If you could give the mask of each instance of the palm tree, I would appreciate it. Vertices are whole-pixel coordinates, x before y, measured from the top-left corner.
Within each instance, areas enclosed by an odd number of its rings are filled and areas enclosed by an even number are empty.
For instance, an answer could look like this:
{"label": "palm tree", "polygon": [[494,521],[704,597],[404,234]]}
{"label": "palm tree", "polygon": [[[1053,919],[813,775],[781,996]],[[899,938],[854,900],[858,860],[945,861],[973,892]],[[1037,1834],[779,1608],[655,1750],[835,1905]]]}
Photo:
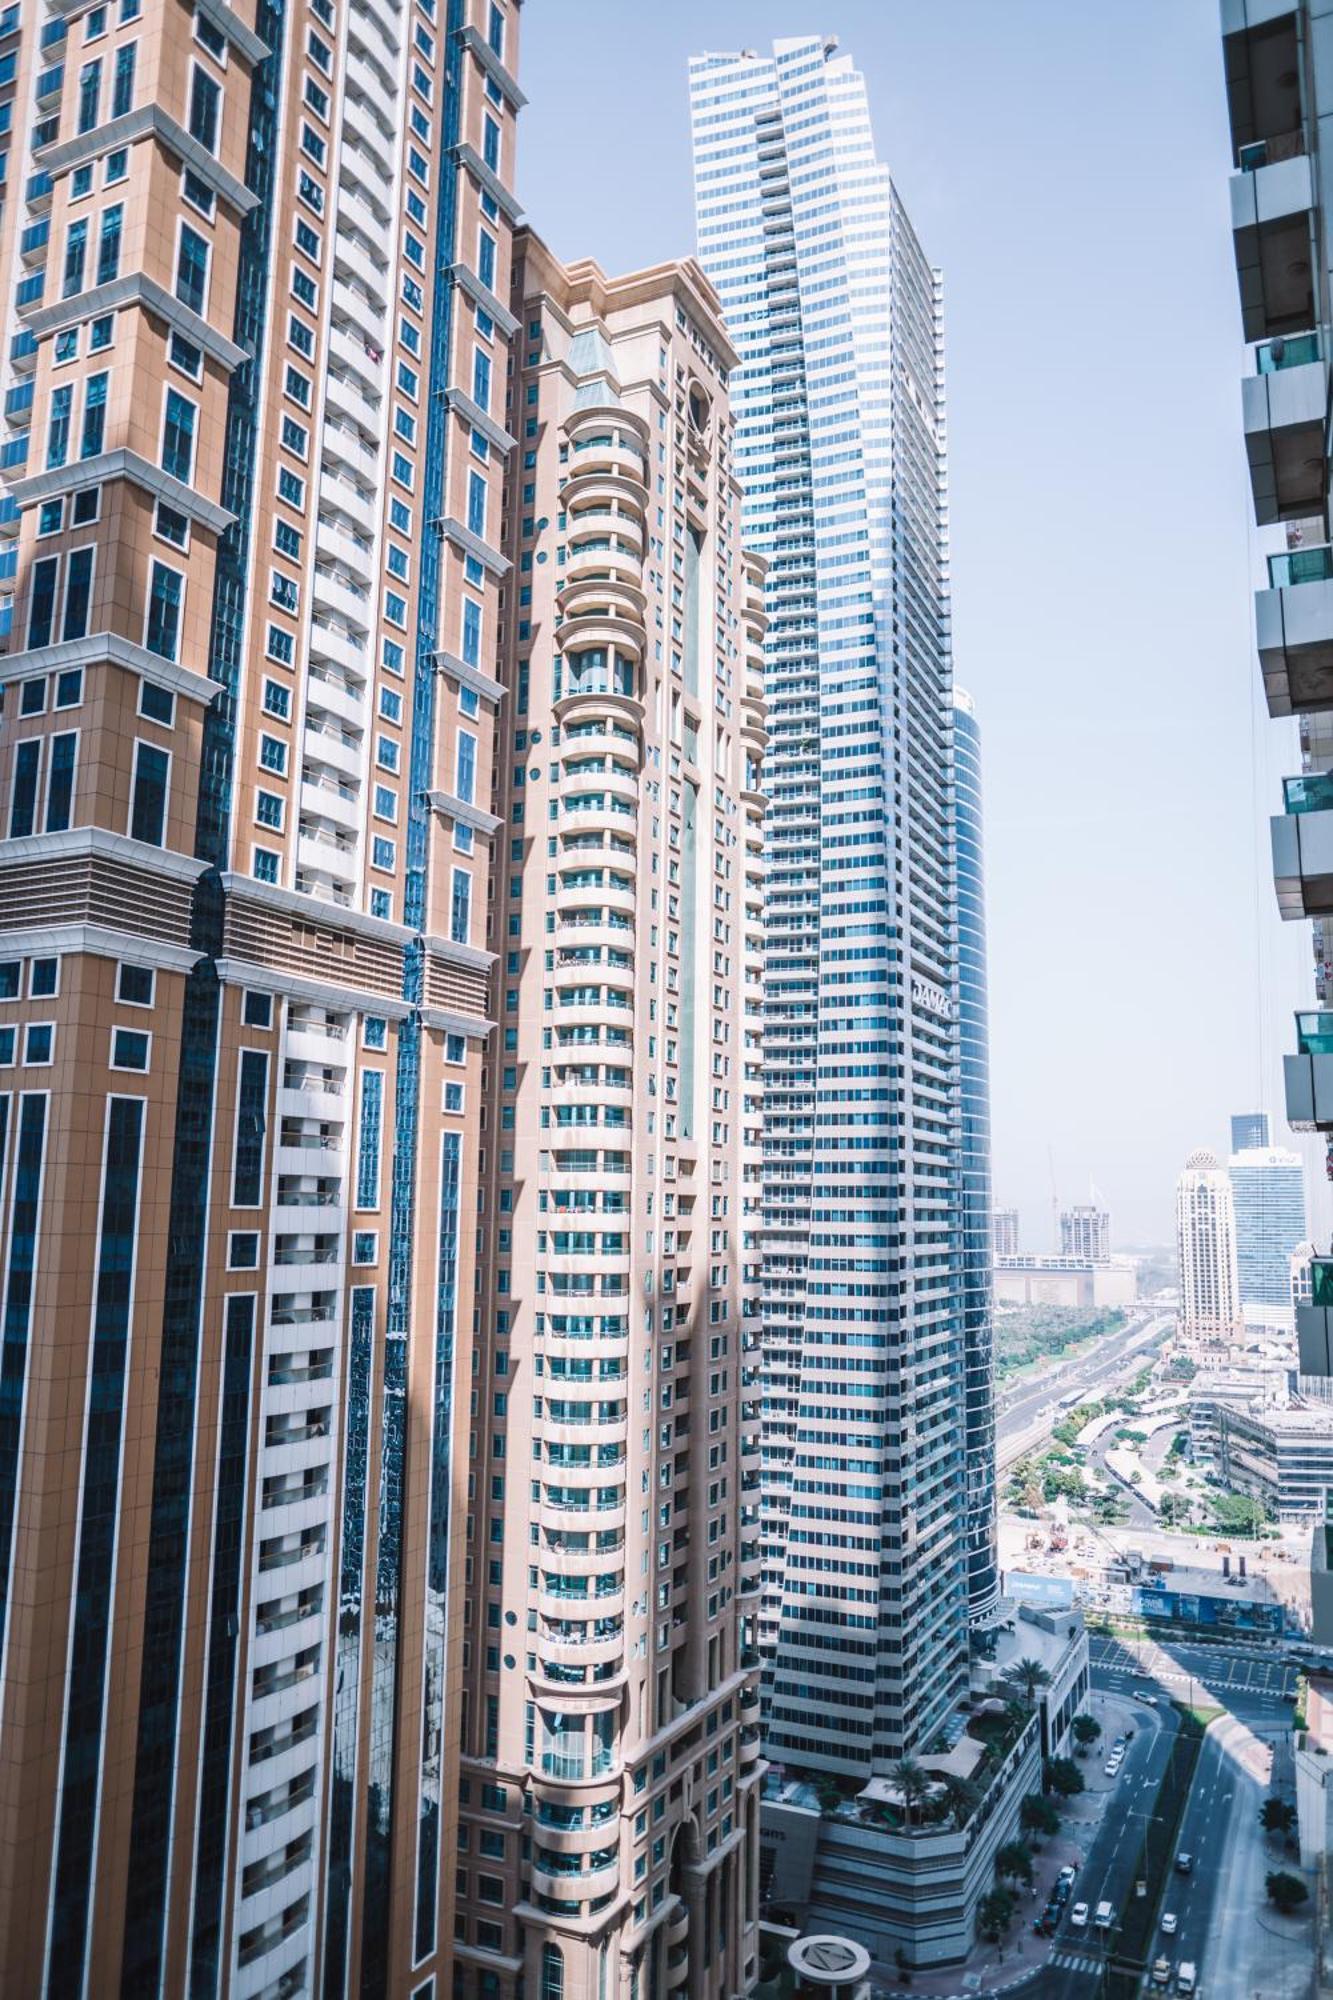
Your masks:
{"label": "palm tree", "polygon": [[904,1757],[893,1766],[890,1775],[902,1798],[906,1825],[910,1829],[913,1824],[914,1808],[923,1801],[931,1788],[932,1780],[920,1763],[909,1757]]}
{"label": "palm tree", "polygon": [[953,1772],[940,1773],[938,1782],[947,1810],[952,1819],[955,1830],[961,1830],[977,1806],[981,1795],[978,1787],[969,1780]]}
{"label": "palm tree", "polygon": [[1040,1661],[1029,1656],[1018,1661],[1012,1671],[1013,1677],[1022,1683],[1028,1703],[1033,1704],[1037,1689],[1049,1685],[1051,1677]]}

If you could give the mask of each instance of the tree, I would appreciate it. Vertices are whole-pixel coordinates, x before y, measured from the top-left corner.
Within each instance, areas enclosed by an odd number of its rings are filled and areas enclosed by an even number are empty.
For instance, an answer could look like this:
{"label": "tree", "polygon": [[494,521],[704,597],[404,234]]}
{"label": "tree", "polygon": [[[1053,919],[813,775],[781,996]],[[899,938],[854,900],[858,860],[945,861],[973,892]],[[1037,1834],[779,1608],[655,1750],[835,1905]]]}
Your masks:
{"label": "tree", "polygon": [[1102,1725],[1091,1713],[1082,1713],[1075,1717],[1072,1726],[1074,1737],[1081,1751],[1087,1752],[1102,1734]]}
{"label": "tree", "polygon": [[982,1938],[992,1943],[998,1943],[1008,1930],[1015,1912],[1015,1900],[1011,1892],[1000,1886],[981,1898],[977,1908],[977,1927]]}
{"label": "tree", "polygon": [[1050,1675],[1041,1662],[1033,1657],[1027,1656],[1018,1661],[1012,1672],[1013,1676],[1024,1686],[1026,1700],[1029,1704],[1033,1703],[1037,1689],[1050,1685]]}
{"label": "tree", "polygon": [[1266,1831],[1285,1835],[1294,1828],[1297,1816],[1295,1809],[1290,1803],[1276,1796],[1266,1798],[1260,1810],[1261,1823]]}
{"label": "tree", "polygon": [[1220,1493],[1210,1497],[1210,1504],[1219,1527],[1233,1535],[1254,1537],[1267,1520],[1266,1511],[1262,1503],[1245,1494],[1231,1493]]}
{"label": "tree", "polygon": [[1020,1840],[1013,1840],[1003,1844],[996,1853],[995,1861],[997,1876],[1025,1886],[1030,1886],[1033,1880],[1033,1858],[1030,1848]]}
{"label": "tree", "polygon": [[1059,1830],[1060,1815],[1053,1801],[1040,1792],[1031,1792],[1023,1799],[1020,1811],[1020,1821],[1025,1831],[1032,1834],[1053,1835]]}
{"label": "tree", "polygon": [[910,1829],[914,1822],[914,1810],[924,1800],[931,1788],[932,1780],[923,1767],[913,1758],[903,1758],[892,1766],[890,1775],[902,1798],[906,1825]]}
{"label": "tree", "polygon": [[1085,1783],[1082,1773],[1071,1759],[1065,1756],[1047,1760],[1044,1771],[1044,1779],[1047,1790],[1061,1797],[1072,1797],[1084,1791]]}
{"label": "tree", "polygon": [[938,1781],[942,1798],[956,1830],[961,1830],[976,1809],[981,1797],[980,1789],[971,1781],[953,1772],[941,1773]]}
{"label": "tree", "polygon": [[1267,1874],[1265,1882],[1267,1896],[1281,1914],[1292,1914],[1308,1900],[1309,1891],[1305,1883],[1298,1877],[1286,1871],[1274,1871]]}

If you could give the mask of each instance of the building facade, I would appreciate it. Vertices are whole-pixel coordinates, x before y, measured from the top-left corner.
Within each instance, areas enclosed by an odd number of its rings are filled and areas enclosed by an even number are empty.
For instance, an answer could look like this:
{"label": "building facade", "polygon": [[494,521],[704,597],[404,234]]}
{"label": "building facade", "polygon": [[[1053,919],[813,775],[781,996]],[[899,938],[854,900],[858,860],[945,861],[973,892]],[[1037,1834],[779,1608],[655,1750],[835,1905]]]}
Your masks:
{"label": "building facade", "polygon": [[1110,1258],[1110,1213],[1093,1203],[1073,1207],[1060,1213],[1060,1254],[1093,1264],[1107,1262]]}
{"label": "building facade", "polygon": [[1232,1153],[1267,1148],[1272,1144],[1269,1114],[1260,1111],[1232,1115],[1230,1121],[1230,1144]]}
{"label": "building facade", "polygon": [[1307,1232],[1303,1162],[1295,1151],[1271,1148],[1233,1151],[1228,1164],[1235,1213],[1238,1278],[1242,1312],[1247,1321],[1291,1327],[1291,1258]]}
{"label": "building facade", "polygon": [[0,231],[4,283],[3,732],[0,742],[0,1140],[6,1152],[0,1450],[0,1987],[11,1993],[443,1994],[454,1929],[462,1567],[451,1403],[470,1373],[475,1264],[462,1231],[476,1207],[482,1051],[492,1030],[485,911],[500,549],[518,18],[515,0],[453,0],[437,11],[359,0],[43,7],[21,0],[0,21],[0,91],[11,166]]}
{"label": "building facade", "polygon": [[759,1780],[757,1230],[764,710],[761,674],[763,564],[744,555],[728,379],[735,362],[712,288],[692,261],[609,280],[589,262],[566,268],[526,232],[517,241],[511,307],[518,331],[507,424],[517,443],[505,495],[504,727],[495,765],[491,938],[499,957],[498,1032],[481,1086],[485,1134],[479,1240],[484,1277],[471,1394],[457,1994],[604,2000],[678,1992],[713,2000],[750,1990],[756,1974]]}
{"label": "building facade", "polygon": [[1176,1213],[1180,1290],[1179,1325],[1185,1339],[1212,1343],[1230,1341],[1240,1325],[1240,1310],[1234,1203],[1230,1179],[1215,1154],[1203,1148],[1192,1154],[1177,1182]]}
{"label": "building facade", "polygon": [[992,1212],[992,1234],[993,1254],[995,1258],[1016,1256],[1020,1254],[1020,1217],[1017,1208],[995,1208]]}
{"label": "building facade", "polygon": [[988,1018],[980,729],[970,695],[954,688],[954,785],[957,904],[962,1291],[965,1379],[966,1523],[969,1611],[974,1628],[992,1624],[998,1611],[1000,1588],[996,1511],[996,1456],[991,1228],[991,1173]]}

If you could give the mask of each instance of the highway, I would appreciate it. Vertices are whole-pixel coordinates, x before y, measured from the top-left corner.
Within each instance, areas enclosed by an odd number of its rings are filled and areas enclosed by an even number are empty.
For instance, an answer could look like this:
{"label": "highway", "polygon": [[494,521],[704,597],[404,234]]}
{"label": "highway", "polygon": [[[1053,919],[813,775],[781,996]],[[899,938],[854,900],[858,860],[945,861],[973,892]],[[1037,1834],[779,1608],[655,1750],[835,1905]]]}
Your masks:
{"label": "highway", "polygon": [[1023,1381],[1001,1398],[998,1425],[997,1454],[1001,1470],[1017,1455],[1028,1433],[1037,1432],[1045,1420],[1057,1421],[1059,1398],[1076,1390],[1081,1397],[1089,1397],[1118,1379],[1136,1373],[1157,1350],[1174,1321],[1172,1314],[1132,1318],[1123,1329],[1104,1338],[1092,1351],[1077,1355],[1043,1372],[1035,1381]]}

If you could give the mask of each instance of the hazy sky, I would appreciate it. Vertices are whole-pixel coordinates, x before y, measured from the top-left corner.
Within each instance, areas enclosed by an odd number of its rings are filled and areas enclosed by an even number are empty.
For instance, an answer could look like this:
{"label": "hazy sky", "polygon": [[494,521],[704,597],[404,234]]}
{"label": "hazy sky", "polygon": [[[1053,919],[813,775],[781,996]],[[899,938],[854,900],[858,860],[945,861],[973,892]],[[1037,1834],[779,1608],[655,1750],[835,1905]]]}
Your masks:
{"label": "hazy sky", "polygon": [[1279,922],[1269,868],[1267,814],[1280,809],[1280,775],[1300,768],[1292,728],[1266,719],[1251,638],[1251,588],[1262,548],[1250,512],[1240,420],[1242,347],[1229,225],[1227,140],[1216,0],[809,0],[532,0],[524,7],[519,188],[530,220],[566,259],[589,254],[614,271],[692,250],[686,60],[696,50],[758,46],[784,34],[835,33],[868,78],[877,145],[945,282],[956,675],[977,699],[985,766],[996,1199],[1020,1206],[1029,1247],[1049,1247],[1052,1173],[1062,1201],[1086,1198],[1090,1176],[1111,1205],[1121,1242],[1170,1234],[1175,1173],[1193,1146],[1225,1147],[1227,1114],[1265,1101],[1278,1115],[1291,1009],[1312,999],[1308,926]]}

